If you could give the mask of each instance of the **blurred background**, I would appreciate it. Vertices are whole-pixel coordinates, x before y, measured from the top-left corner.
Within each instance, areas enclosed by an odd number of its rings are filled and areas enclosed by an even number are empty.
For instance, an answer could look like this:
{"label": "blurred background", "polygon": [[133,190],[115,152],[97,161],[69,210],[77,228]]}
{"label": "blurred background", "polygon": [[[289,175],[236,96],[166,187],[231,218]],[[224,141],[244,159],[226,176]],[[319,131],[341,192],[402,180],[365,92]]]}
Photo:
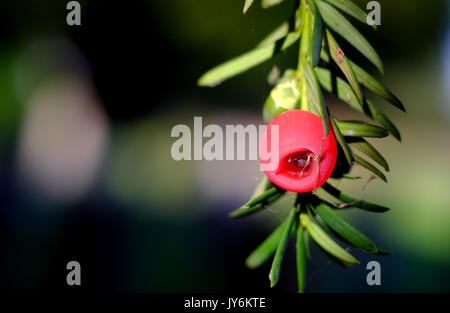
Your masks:
{"label": "blurred background", "polygon": [[[271,88],[266,78],[275,63],[281,69],[296,65],[296,49],[215,88],[200,88],[195,85],[201,74],[215,65],[250,49],[272,29],[289,17],[295,2],[290,0],[275,8],[263,10],[256,4],[243,17],[241,0],[181,0],[79,1],[82,9],[81,26],[67,26],[66,1],[28,1],[1,1],[0,11],[0,287],[10,291],[35,290],[60,290],[66,288],[66,264],[72,260],[81,262],[82,290],[158,292],[256,292],[269,290],[269,264],[258,270],[247,270],[244,264],[245,257],[283,220],[290,199],[259,214],[242,220],[232,220],[226,215],[246,201],[262,176],[257,161],[173,161],[170,154],[172,127],[178,124],[193,125],[193,116],[203,116],[203,124],[262,124],[262,106]],[[389,213],[379,214],[350,210],[343,214],[382,247],[393,252],[392,256],[380,257],[353,251],[363,264],[346,269],[329,260],[320,249],[313,246],[313,260],[308,266],[307,292],[450,292],[450,144],[450,2],[445,0],[382,0],[382,26],[375,32],[363,24],[354,23],[371,41],[385,62],[385,75],[382,79],[405,103],[409,114],[404,114],[378,99],[380,106],[398,126],[403,136],[402,144],[391,138],[370,141],[386,156],[391,168],[388,185],[378,180],[369,183],[364,198],[393,208]],[[296,290],[295,254],[292,245],[287,253],[280,284],[274,292]],[[382,286],[367,287],[365,263],[378,260],[382,270]],[[329,97],[329,106],[340,118],[361,117]],[[362,181],[348,181],[335,184],[350,194],[361,195]],[[352,173],[369,178],[367,172],[355,167]],[[350,51],[355,60],[370,67],[366,61]],[[367,1],[356,1],[364,8]]]}

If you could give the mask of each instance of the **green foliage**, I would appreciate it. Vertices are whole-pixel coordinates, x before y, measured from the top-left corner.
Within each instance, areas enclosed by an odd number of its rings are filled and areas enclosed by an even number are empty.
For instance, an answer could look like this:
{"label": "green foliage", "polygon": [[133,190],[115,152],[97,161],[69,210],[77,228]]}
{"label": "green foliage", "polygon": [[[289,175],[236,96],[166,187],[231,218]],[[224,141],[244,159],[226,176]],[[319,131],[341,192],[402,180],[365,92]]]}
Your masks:
{"label": "green foliage", "polygon": [[405,108],[403,104],[391,91],[356,64],[350,60],[351,65],[354,70],[357,80],[363,85],[367,88],[386,100],[388,102],[392,104],[396,107],[405,112]]}
{"label": "green foliage", "polygon": [[[337,8],[350,15],[361,22],[365,24],[367,24],[367,20],[368,16],[366,12],[363,11],[363,10],[350,0],[324,0]],[[377,27],[373,22],[373,26],[375,30]]]}
{"label": "green foliage", "polygon": [[380,170],[370,163],[357,155],[353,154],[353,158],[356,163],[362,166],[367,169],[380,178],[384,181],[387,182],[387,178],[386,177]]}
{"label": "green foliage", "polygon": [[251,6],[253,4],[254,0],[245,0],[243,11],[244,14],[246,14],[246,13]]}
{"label": "green foliage", "polygon": [[389,166],[387,162],[383,156],[369,143],[363,138],[357,138],[357,139],[351,142],[350,141],[350,146],[370,157],[373,160],[383,167],[385,171],[389,171]]}
{"label": "green foliage", "polygon": [[373,242],[366,236],[339,215],[336,211],[331,208],[325,203],[322,203],[315,208],[317,212],[328,226],[330,227],[354,246],[361,249],[371,253],[376,253],[378,250]]}
{"label": "green foliage", "polygon": [[365,123],[361,122],[345,122],[337,120],[337,126],[340,130],[343,135],[347,137],[362,137],[381,138],[386,137],[389,133],[383,128],[378,126]]}
{"label": "green foliage", "polygon": [[315,3],[313,3],[313,31],[311,42],[311,55],[312,67],[316,67],[319,63],[322,49],[323,35],[323,25],[322,18]]}
{"label": "green foliage", "polygon": [[306,278],[306,262],[309,255],[309,249],[305,247],[307,246],[307,241],[305,237],[306,232],[305,232],[302,224],[300,223],[297,230],[296,247],[297,274],[298,286],[298,293],[302,293],[304,290]]}
{"label": "green foliage", "polygon": [[[404,104],[385,86],[368,72],[348,58],[339,44],[336,35],[348,42],[378,68],[381,73],[384,69],[382,61],[374,49],[359,31],[340,12],[345,13],[363,23],[367,23],[367,14],[350,0],[300,0],[298,7],[294,8],[291,17],[268,34],[254,49],[216,67],[204,74],[198,81],[199,86],[213,86],[244,72],[268,60],[292,47],[300,39],[297,68],[285,70],[268,97],[264,106],[264,117],[267,122],[287,110],[298,109],[311,111],[321,117],[327,134],[332,131],[340,147],[339,157],[345,159],[350,167],[357,164],[367,169],[377,177],[387,182],[385,174],[375,166],[355,153],[360,152],[382,167],[387,173],[389,169],[388,161],[364,138],[382,138],[391,134],[400,141],[402,137],[396,126],[365,94],[366,89],[404,112]],[[271,270],[269,277],[271,288],[279,282],[282,262],[290,236],[296,234],[296,248],[298,291],[303,292],[305,288],[306,262],[312,259],[309,247],[310,238],[331,256],[348,265],[360,262],[337,243],[332,235],[337,235],[354,247],[370,253],[387,256],[387,251],[378,249],[370,239],[338,214],[339,209],[356,208],[371,212],[380,213],[388,211],[386,207],[347,195],[326,182],[320,189],[309,193],[297,194],[297,199],[287,218],[246,260],[248,268],[256,268],[273,258]],[[280,199],[286,191],[272,185],[268,179],[264,178],[246,204],[229,215],[235,218],[243,217],[260,211]],[[335,117],[326,104],[323,91],[334,94],[353,109],[370,118],[376,125],[355,121],[342,121]],[[262,9],[281,4],[283,0],[261,0]],[[361,178],[351,176],[346,171],[337,178],[356,180]],[[254,1],[246,0],[243,8],[244,15]]]}
{"label": "green foliage", "polygon": [[280,199],[285,192],[285,191],[276,187],[270,189],[265,191],[264,192],[253,197],[250,201],[240,208],[230,213],[230,217],[234,218],[238,218],[246,216],[257,212],[263,209],[267,205],[271,204]]}
{"label": "green foliage", "polygon": [[389,211],[389,208],[369,202],[361,200],[343,193],[339,190],[328,183],[325,183],[321,188],[336,199],[340,200],[343,204],[339,205],[339,207],[353,207],[368,211],[377,213],[381,213]]}
{"label": "green foliage", "polygon": [[272,257],[276,250],[280,241],[282,235],[287,225],[287,221],[285,221],[262,243],[247,257],[246,262],[247,267],[252,269],[260,267],[262,265]]}
{"label": "green foliage", "polygon": [[324,102],[321,90],[317,79],[314,73],[310,63],[306,61],[302,61],[302,72],[305,78],[307,95],[309,100],[313,105],[320,115],[322,119],[326,136],[328,136],[329,132],[328,112]]}
{"label": "green foliage", "polygon": [[357,97],[360,104],[362,105],[363,97],[361,89],[350,64],[342,49],[339,46],[329,30],[327,28],[326,34],[330,55],[333,60],[341,70],[354,91]]}
{"label": "green foliage", "polygon": [[298,40],[299,36],[297,33],[292,33],[273,43],[263,47],[257,48],[238,57],[228,61],[212,69],[203,75],[198,81],[198,86],[214,86],[228,79],[244,72],[270,59],[280,52],[286,50]]}
{"label": "green foliage", "polygon": [[266,9],[279,4],[283,2],[285,0],[262,0],[261,3],[262,8]]}
{"label": "green foliage", "polygon": [[281,266],[290,235],[290,233],[296,214],[295,208],[292,208],[289,217],[288,217],[286,226],[283,231],[276,251],[273,261],[269,277],[271,283],[271,287],[274,287],[278,283],[280,275],[281,270]]}
{"label": "green foliage", "polygon": [[335,242],[320,226],[312,221],[307,214],[303,213],[300,215],[301,223],[306,229],[315,242],[328,253],[345,263],[352,264],[356,264],[360,262],[349,253]]}
{"label": "green foliage", "polygon": [[314,2],[316,2],[319,8],[321,14],[327,26],[341,36],[353,46],[362,54],[369,60],[382,72],[384,71],[383,63],[380,58],[374,49],[370,44],[354,26],[341,14],[333,7],[327,3],[320,0]]}
{"label": "green foliage", "polygon": [[346,159],[349,165],[351,166],[353,161],[350,149],[340,129],[334,116],[331,116],[331,121],[335,136],[344,153]]}

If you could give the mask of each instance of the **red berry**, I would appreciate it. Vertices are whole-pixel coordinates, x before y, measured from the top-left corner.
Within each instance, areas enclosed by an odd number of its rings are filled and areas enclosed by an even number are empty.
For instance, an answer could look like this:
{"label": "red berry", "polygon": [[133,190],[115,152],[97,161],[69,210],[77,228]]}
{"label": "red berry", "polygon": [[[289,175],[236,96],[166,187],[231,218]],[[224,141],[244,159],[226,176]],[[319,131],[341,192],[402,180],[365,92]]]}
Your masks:
{"label": "red berry", "polygon": [[[320,187],[326,182],[331,175],[335,167],[338,153],[336,141],[334,135],[331,130],[326,138],[322,121],[319,116],[307,111],[297,110],[292,110],[281,114],[272,121],[268,126],[262,138],[260,149],[260,157],[262,166],[268,178],[276,185],[286,190],[299,193],[308,192]],[[272,143],[272,138],[275,134],[272,128],[277,124],[279,132],[278,152],[276,148],[276,141]]]}

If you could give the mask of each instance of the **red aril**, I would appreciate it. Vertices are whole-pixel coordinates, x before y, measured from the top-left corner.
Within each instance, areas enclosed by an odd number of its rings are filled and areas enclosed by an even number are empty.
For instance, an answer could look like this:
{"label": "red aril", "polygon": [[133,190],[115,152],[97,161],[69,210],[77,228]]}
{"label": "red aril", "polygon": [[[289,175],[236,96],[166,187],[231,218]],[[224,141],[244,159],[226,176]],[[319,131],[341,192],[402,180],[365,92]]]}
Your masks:
{"label": "red aril", "polygon": [[[276,185],[286,190],[299,193],[308,192],[320,187],[326,182],[331,175],[335,167],[338,153],[336,141],[330,126],[330,131],[329,135],[325,137],[324,127],[320,117],[310,112],[299,110],[292,110],[281,114],[272,121],[268,126],[262,138],[260,149],[260,157],[262,166],[268,178]],[[270,128],[278,125],[278,148],[271,151],[276,143],[271,140],[277,140]],[[274,161],[277,162],[276,166],[270,163]]]}

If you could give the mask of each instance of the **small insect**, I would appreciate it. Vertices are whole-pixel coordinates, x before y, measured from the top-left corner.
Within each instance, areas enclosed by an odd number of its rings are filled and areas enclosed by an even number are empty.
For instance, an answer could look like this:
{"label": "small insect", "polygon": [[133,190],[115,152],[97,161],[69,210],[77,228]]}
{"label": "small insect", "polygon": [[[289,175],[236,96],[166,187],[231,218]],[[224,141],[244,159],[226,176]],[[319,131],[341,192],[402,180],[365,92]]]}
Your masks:
{"label": "small insect", "polygon": [[337,51],[337,55],[336,53],[338,63],[341,64],[343,61],[344,63],[345,54],[341,48],[338,48]]}
{"label": "small insect", "polygon": [[300,179],[306,171],[306,175],[308,175],[312,164],[312,160],[315,160],[315,155],[311,152],[304,152],[302,153],[296,153],[289,156],[288,163],[289,163],[298,169],[301,169],[301,171],[297,171],[299,174]]}

